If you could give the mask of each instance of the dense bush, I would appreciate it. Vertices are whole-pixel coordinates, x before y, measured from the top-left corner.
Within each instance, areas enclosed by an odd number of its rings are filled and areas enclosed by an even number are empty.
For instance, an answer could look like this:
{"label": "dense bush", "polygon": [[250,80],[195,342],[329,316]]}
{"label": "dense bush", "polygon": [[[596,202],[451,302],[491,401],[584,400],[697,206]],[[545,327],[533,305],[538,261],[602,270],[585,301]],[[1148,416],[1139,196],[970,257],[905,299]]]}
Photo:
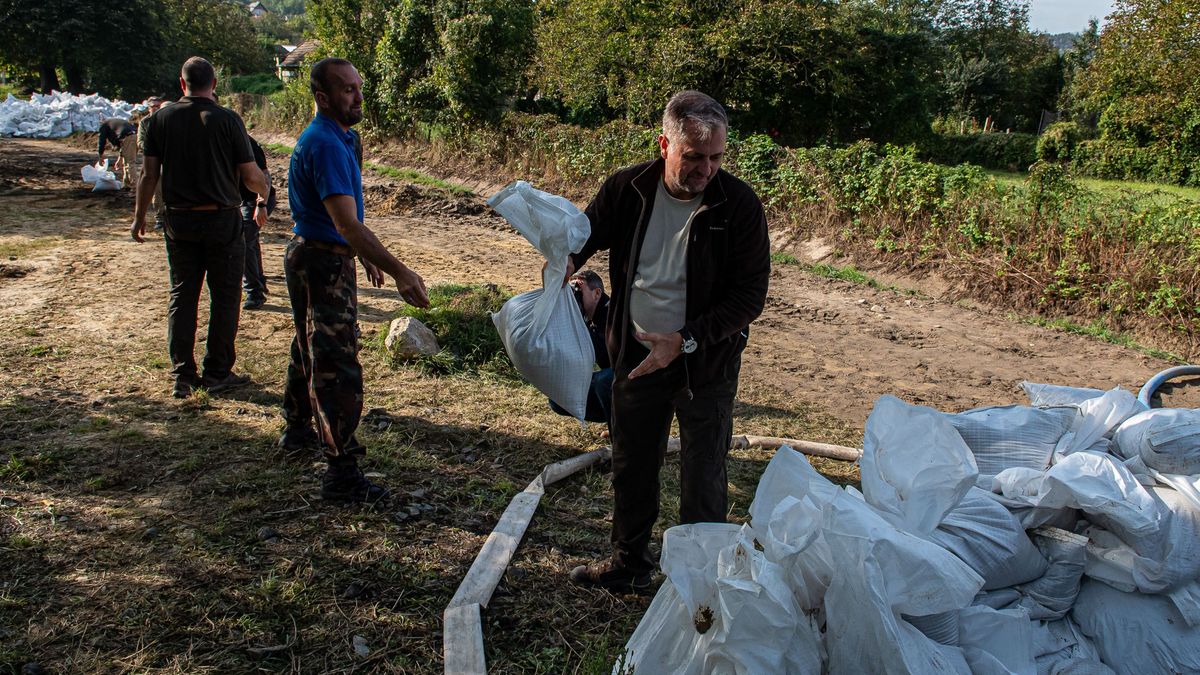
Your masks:
{"label": "dense bush", "polygon": [[1200,185],[1200,158],[1174,151],[1168,147],[1140,147],[1123,142],[1105,139],[1079,142],[1072,157],[1072,167],[1079,174],[1101,178],[1166,183],[1182,185]]}
{"label": "dense bush", "polygon": [[1082,129],[1074,122],[1057,122],[1046,128],[1037,140],[1037,160],[1042,161],[1068,161],[1072,158],[1075,148],[1083,139]]}
{"label": "dense bush", "polygon": [[235,76],[231,78],[230,89],[234,92],[240,92],[261,95],[267,95],[284,89],[284,84],[272,73],[256,73],[249,75]]}
{"label": "dense bush", "polygon": [[935,135],[921,145],[922,158],[941,164],[954,165],[966,163],[975,164],[986,168],[1009,171],[1024,171],[1037,160],[1037,137],[1031,134],[1017,133],[994,133]]}
{"label": "dense bush", "polygon": [[307,78],[294,78],[278,91],[265,98],[265,102],[257,108],[243,113],[248,125],[261,126],[281,132],[296,133],[303,129],[311,120],[314,114],[314,105],[312,93],[309,89]]}

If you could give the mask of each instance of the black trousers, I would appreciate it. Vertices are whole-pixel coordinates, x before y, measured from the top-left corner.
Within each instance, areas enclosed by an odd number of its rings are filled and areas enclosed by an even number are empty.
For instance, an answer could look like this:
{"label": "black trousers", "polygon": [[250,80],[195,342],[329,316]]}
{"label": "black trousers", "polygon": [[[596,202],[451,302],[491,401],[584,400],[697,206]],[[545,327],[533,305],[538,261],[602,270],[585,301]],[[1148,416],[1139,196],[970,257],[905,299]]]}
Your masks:
{"label": "black trousers", "polygon": [[245,250],[240,213],[236,208],[214,211],[167,211],[164,230],[171,285],[168,310],[168,346],[174,375],[178,378],[197,380],[197,366],[194,353],[199,296],[206,277],[210,296],[210,317],[202,375],[218,380],[230,374],[236,357],[234,346],[240,314],[240,283],[243,271]]}
{"label": "black trousers", "polygon": [[[612,434],[613,446],[612,473],[614,500],[612,539],[615,560],[636,573],[649,572],[656,566],[649,549],[653,526],[659,515],[660,471],[664,461],[672,418],[678,418],[681,442],[680,523],[725,522],[727,511],[727,484],[726,459],[732,438],[732,411],[740,368],[740,355],[734,357],[723,370],[721,378],[690,389],[684,355],[665,368],[630,381],[628,374],[649,353],[631,338],[623,361],[614,369]],[[702,352],[685,358],[703,358]]]}
{"label": "black trousers", "polygon": [[248,206],[244,205],[240,208],[245,246],[245,266],[243,276],[243,289],[247,300],[262,300],[267,293],[267,289],[261,252],[260,237],[260,227],[254,219],[254,205]]}

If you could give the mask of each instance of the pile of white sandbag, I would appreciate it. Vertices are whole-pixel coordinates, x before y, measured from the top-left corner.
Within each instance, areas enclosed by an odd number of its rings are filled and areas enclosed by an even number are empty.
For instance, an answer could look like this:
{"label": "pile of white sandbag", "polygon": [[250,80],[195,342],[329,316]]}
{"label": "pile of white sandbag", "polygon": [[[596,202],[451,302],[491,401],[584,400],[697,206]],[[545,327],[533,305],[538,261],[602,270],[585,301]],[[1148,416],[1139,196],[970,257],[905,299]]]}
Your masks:
{"label": "pile of white sandbag", "polygon": [[771,461],[758,485],[747,525],[701,524],[670,528],[664,536],[661,565],[666,578],[613,673],[1039,673],[1200,673],[1200,410],[1148,410],[1126,391],[1081,390],[1025,383],[1033,405],[983,409],[952,415],[882,396],[868,420],[861,463],[861,490],[834,485],[815,471],[804,456],[785,447]]}
{"label": "pile of white sandbag", "polygon": [[145,103],[131,104],[121,100],[111,101],[97,94],[77,95],[55,91],[48,95],[34,94],[27,100],[17,98],[10,93],[0,105],[0,136],[11,136],[35,138],[61,138],[77,132],[96,132],[103,120],[110,118],[129,119],[134,113],[146,109]]}

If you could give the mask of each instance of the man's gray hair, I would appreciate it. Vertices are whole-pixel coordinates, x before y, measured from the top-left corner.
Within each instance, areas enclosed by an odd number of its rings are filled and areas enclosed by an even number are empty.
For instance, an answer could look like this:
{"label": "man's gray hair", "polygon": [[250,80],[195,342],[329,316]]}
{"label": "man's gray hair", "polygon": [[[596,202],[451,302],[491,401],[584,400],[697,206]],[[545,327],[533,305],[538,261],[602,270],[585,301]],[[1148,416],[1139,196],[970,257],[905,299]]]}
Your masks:
{"label": "man's gray hair", "polygon": [[[713,98],[701,92],[693,90],[687,90],[675,94],[666,105],[663,117],[663,133],[669,140],[678,141],[686,136],[693,141],[705,142],[717,128],[728,129],[728,119],[724,108]],[[689,121],[692,128],[687,129]]]}

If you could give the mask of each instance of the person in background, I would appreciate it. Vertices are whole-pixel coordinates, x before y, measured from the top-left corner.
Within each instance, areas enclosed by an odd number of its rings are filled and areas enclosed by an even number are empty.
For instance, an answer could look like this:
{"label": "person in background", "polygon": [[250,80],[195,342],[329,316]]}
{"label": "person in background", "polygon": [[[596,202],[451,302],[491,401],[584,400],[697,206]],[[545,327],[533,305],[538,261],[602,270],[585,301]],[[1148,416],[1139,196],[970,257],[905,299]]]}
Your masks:
{"label": "person in background", "polygon": [[[145,148],[145,138],[146,130],[149,126],[147,120],[167,103],[163,98],[155,96],[146,100],[148,107],[146,114],[138,125],[137,135],[137,150],[144,156]],[[154,230],[159,231],[163,230],[162,195],[162,185],[160,181],[156,186],[151,205],[154,215]]]}
{"label": "person in background", "polygon": [[[276,190],[271,186],[269,195],[265,201],[243,185],[240,192],[243,198],[241,209],[245,247],[245,263],[243,277],[244,304],[242,309],[255,310],[263,306],[268,291],[263,267],[260,240],[260,230],[276,207]],[[266,181],[270,186],[271,180],[264,152],[260,144],[251,137],[250,141],[256,164],[263,172]]]}
{"label": "person in background", "polygon": [[[254,160],[248,134],[239,115],[218,105],[212,95],[217,82],[214,67],[204,58],[192,57],[182,65],[180,83],[184,95],[179,101],[155,113],[147,122],[143,171],[138,187],[131,235],[136,242],[144,241],[146,214],[161,174],[166,212],[164,235],[171,284],[167,320],[169,349],[175,381],[173,396],[186,399],[200,385],[212,393],[247,384],[250,378],[233,373],[245,250],[240,209],[242,199],[238,185],[243,184],[266,201],[270,188]],[[194,352],[199,296],[206,278],[211,301],[207,342],[202,376],[198,376]]]}
{"label": "person in background", "polygon": [[290,160],[288,187],[295,236],[285,250],[285,270],[295,329],[284,395],[285,429],[279,443],[286,453],[295,453],[314,443],[319,444],[328,466],[322,479],[321,494],[323,499],[373,504],[387,499],[391,491],[368,480],[357,464],[366,451],[355,437],[363,406],[363,380],[358,351],[356,256],[363,266],[369,283],[381,288],[385,274],[393,278],[402,300],[417,307],[427,307],[429,303],[423,279],[390,252],[365,224],[361,170],[357,155],[358,135],[351,127],[362,120],[362,79],[352,63],[338,57],[319,60],[310,70],[310,85],[318,113],[297,140]]}
{"label": "person in background", "polygon": [[99,129],[98,144],[98,162],[103,162],[106,148],[109,145],[119,150],[118,160],[114,166],[114,171],[119,170],[121,180],[126,187],[133,184],[134,169],[136,159],[138,126],[131,121],[121,118],[109,118],[102,121]]}
{"label": "person in background", "polygon": [[586,244],[567,264],[568,276],[599,250],[609,250],[611,300],[606,341],[614,370],[612,405],[612,480],[614,496],[610,558],[574,568],[569,574],[572,583],[621,590],[649,588],[656,565],[649,546],[660,508],[659,479],[673,418],[678,419],[680,442],[680,523],[725,522],[728,504],[726,460],[732,437],[732,409],[750,325],[765,306],[770,267],[767,225],[761,201],[748,185],[720,168],[726,146],[728,123],[723,106],[699,91],[683,91],[666,104],[659,144],[661,159],[626,168],[610,176],[585,211],[593,228]]}
{"label": "person in background", "polygon": [[[605,329],[608,317],[609,296],[605,293],[602,278],[595,272],[587,269],[574,274],[570,281],[594,346],[597,369],[593,372],[587,402],[585,421],[610,424],[613,374],[605,341]],[[554,401],[550,401],[551,410],[561,415],[571,415]]]}

